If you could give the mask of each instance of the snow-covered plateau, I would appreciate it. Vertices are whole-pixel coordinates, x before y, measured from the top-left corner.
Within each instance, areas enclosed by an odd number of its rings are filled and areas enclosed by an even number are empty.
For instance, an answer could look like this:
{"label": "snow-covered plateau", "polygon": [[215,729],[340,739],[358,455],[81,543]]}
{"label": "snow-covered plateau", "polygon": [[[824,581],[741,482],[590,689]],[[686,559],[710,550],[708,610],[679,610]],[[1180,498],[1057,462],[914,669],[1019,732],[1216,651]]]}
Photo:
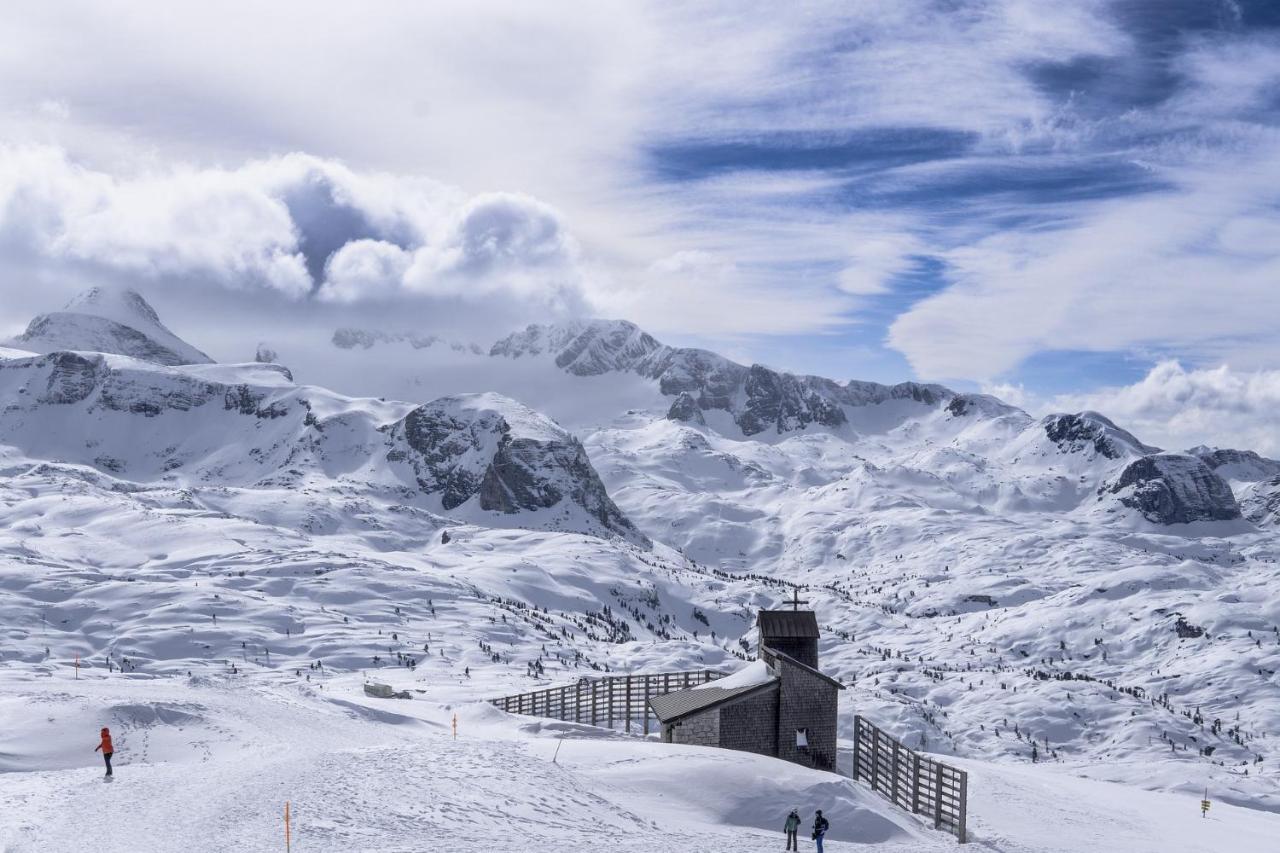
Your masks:
{"label": "snow-covered plateau", "polygon": [[[409,333],[347,329],[332,340],[326,376],[271,363],[218,364],[171,333],[139,295],[92,292],[0,348],[0,850],[278,850],[284,801],[292,803],[295,850],[553,850],[571,846],[694,851],[774,849],[787,810],[822,808],[834,822],[831,849],[936,850],[954,843],[846,779],[751,755],[669,745],[587,727],[505,715],[481,700],[603,673],[742,668],[754,652],[753,615],[799,592],[819,614],[822,669],[842,681],[841,746],[847,752],[855,713],[970,772],[971,841],[994,850],[1273,851],[1280,834],[1280,464],[1244,449],[1160,450],[1093,411],[1035,417],[993,398],[910,382],[891,386],[796,375],[663,344],[629,323],[597,321],[531,327],[488,346],[441,345]],[[92,750],[101,724],[117,731],[118,779],[104,785]],[[411,691],[412,701],[365,698],[365,678]],[[1215,805],[1204,819],[1197,805],[1205,789]]]}

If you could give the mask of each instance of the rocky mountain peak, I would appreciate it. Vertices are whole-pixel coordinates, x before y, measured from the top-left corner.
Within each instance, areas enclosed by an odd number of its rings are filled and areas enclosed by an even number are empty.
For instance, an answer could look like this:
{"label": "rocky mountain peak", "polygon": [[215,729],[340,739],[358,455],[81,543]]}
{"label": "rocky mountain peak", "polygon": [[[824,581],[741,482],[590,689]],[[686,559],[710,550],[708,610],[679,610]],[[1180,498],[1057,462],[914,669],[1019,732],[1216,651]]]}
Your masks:
{"label": "rocky mountain peak", "polygon": [[893,386],[854,381],[843,384],[822,377],[793,374],[757,364],[746,366],[704,349],[666,346],[631,322],[619,320],[591,320],[552,325],[532,325],[495,343],[489,354],[505,358],[551,357],[557,367],[571,374],[585,376],[626,371],[657,382],[662,395],[675,398],[672,411],[682,413],[680,419],[695,422],[689,400],[701,411],[718,410],[729,412],[746,437],[772,430],[782,433],[818,426],[836,429],[849,421],[844,407],[875,405],[892,400],[908,400],[932,407],[949,400],[955,394],[942,386],[905,383]]}
{"label": "rocky mountain peak", "polygon": [[88,314],[114,320],[126,325],[139,326],[161,324],[160,318],[152,306],[137,291],[127,288],[120,289],[101,286],[94,286],[77,295],[66,304],[64,311],[71,313]]}
{"label": "rocky mountain peak", "polygon": [[161,322],[157,313],[143,297],[134,290],[94,287],[80,294],[69,302],[64,310],[40,315],[33,319],[25,332],[8,343],[14,347],[43,354],[63,350],[98,352],[124,355],[164,365],[212,363],[212,359],[174,334]]}
{"label": "rocky mountain peak", "polygon": [[1116,460],[1128,455],[1144,455],[1159,452],[1159,448],[1146,445],[1129,432],[1120,428],[1103,415],[1091,410],[1072,414],[1054,414],[1046,416],[1041,422],[1047,437],[1061,449],[1068,452],[1090,451],[1109,459]]}
{"label": "rocky mountain peak", "polygon": [[1212,448],[1200,445],[1186,452],[1203,460],[1207,466],[1225,479],[1247,482],[1258,482],[1280,476],[1280,461],[1266,458],[1254,451],[1223,448]]}

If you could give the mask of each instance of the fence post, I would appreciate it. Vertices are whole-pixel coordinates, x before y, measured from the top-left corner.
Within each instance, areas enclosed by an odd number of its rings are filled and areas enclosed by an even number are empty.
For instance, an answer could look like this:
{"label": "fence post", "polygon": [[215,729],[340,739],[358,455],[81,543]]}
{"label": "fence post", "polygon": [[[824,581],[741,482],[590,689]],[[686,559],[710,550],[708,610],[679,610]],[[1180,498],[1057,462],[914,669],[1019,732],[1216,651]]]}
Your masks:
{"label": "fence post", "polygon": [[594,726],[597,724],[598,710],[598,681],[591,681],[591,725]]}
{"label": "fence post", "polygon": [[912,813],[917,815],[920,811],[920,759],[919,755],[913,753],[912,762]]}
{"label": "fence post", "polygon": [[575,698],[575,723],[581,723],[582,711],[582,682],[580,679],[576,685]]}
{"label": "fence post", "polygon": [[939,829],[942,825],[943,793],[943,766],[940,762],[935,762],[935,813],[934,817],[935,821],[935,829]]}
{"label": "fence post", "polygon": [[880,791],[880,786],[878,785],[879,767],[880,739],[878,729],[873,729],[872,734],[872,753],[871,776],[870,783],[873,790]]}
{"label": "fence post", "polygon": [[864,719],[859,715],[855,717],[855,742],[854,765],[854,775],[855,779],[859,778],[860,767],[864,765],[867,759],[866,748],[866,725]]}
{"label": "fence post", "polygon": [[625,731],[629,735],[631,722],[634,715],[632,704],[632,675],[626,676],[625,691],[625,712],[626,716]]}
{"label": "fence post", "polygon": [[892,777],[891,792],[890,799],[895,805],[899,805],[898,800],[900,757],[900,749],[896,743],[893,749],[891,769]]}
{"label": "fence post", "polygon": [[644,704],[643,734],[647,737],[650,729],[649,723],[650,711],[648,701],[651,695],[650,688],[650,676],[646,674],[644,677],[644,696],[643,700]]}
{"label": "fence post", "polygon": [[961,771],[960,774],[959,797],[958,820],[958,830],[957,834],[960,843],[963,844],[967,842],[967,772]]}

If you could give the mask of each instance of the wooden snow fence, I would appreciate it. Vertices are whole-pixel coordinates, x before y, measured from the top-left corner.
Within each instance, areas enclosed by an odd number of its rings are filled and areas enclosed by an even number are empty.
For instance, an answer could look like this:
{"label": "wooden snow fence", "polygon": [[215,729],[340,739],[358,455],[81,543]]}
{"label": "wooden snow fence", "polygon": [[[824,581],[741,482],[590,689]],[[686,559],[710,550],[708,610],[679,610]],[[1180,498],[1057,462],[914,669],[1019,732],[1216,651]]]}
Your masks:
{"label": "wooden snow fence", "polygon": [[855,716],[853,779],[867,782],[872,789],[906,811],[923,816],[932,821],[934,828],[955,835],[961,844],[967,841],[967,773],[909,749],[861,716]]}
{"label": "wooden snow fence", "polygon": [[621,728],[629,733],[633,726],[644,735],[658,730],[657,720],[648,706],[648,700],[653,697],[696,686],[724,677],[725,673],[713,669],[642,675],[588,677],[570,685],[512,695],[490,700],[491,704],[507,712],[611,728]]}

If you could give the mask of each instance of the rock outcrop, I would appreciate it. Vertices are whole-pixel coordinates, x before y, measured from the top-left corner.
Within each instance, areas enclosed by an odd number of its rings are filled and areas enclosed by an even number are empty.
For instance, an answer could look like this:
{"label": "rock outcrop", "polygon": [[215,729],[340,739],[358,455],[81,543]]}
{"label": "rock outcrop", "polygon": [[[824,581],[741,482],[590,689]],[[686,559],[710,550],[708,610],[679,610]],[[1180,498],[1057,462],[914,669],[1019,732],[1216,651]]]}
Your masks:
{"label": "rock outcrop", "polygon": [[1245,518],[1259,525],[1274,526],[1280,525],[1280,474],[1272,479],[1256,482],[1240,492],[1239,501],[1242,513]]}
{"label": "rock outcrop", "polygon": [[1120,428],[1107,418],[1096,412],[1087,411],[1073,414],[1055,414],[1047,416],[1041,421],[1047,437],[1064,452],[1092,452],[1108,459],[1116,460],[1128,455],[1141,455],[1158,453],[1160,449],[1142,443],[1132,434]]}
{"label": "rock outcrop", "polygon": [[1237,519],[1241,517],[1241,510],[1227,483],[1217,475],[1198,457],[1180,454],[1154,454],[1137,459],[1125,467],[1115,482],[1104,487],[1104,491],[1115,494],[1123,505],[1136,509],[1148,520],[1160,524],[1170,524]]}
{"label": "rock outcrop", "polygon": [[1208,467],[1226,479],[1247,482],[1257,482],[1280,476],[1280,461],[1267,458],[1253,451],[1199,446],[1186,451],[1203,460]]}
{"label": "rock outcrop", "polygon": [[669,420],[702,425],[706,425],[706,419],[696,400],[687,392],[681,392],[672,403],[666,416]]}
{"label": "rock outcrop", "polygon": [[422,490],[440,494],[444,510],[453,510],[474,499],[481,510],[510,514],[559,508],[567,514],[580,513],[608,532],[648,544],[646,540],[612,501],[580,442],[549,419],[507,398],[492,394],[449,396],[418,407],[386,429],[389,436],[388,461],[409,463]]}

